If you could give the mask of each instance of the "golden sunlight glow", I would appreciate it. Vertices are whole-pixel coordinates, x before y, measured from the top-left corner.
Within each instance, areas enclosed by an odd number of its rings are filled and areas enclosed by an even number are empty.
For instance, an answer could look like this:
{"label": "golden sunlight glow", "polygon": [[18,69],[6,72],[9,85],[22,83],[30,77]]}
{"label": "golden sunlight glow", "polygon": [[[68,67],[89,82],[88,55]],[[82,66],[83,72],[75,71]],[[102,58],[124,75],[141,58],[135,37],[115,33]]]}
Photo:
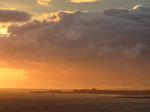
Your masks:
{"label": "golden sunlight glow", "polygon": [[0,68],[0,80],[14,80],[19,79],[23,79],[25,78],[24,74],[25,76],[26,72],[25,70],[13,69],[8,69]]}
{"label": "golden sunlight glow", "polygon": [[[54,22],[59,21],[61,17],[59,16],[62,16],[63,13],[74,13],[78,11],[76,10],[72,11],[61,11],[50,13],[43,13],[38,17],[34,18],[37,20],[42,21],[47,20],[45,21],[50,21]],[[83,13],[87,13],[89,11],[82,11]]]}
{"label": "golden sunlight glow", "polygon": [[16,10],[16,8],[12,7],[10,8],[0,8],[0,9],[5,10]]}
{"label": "golden sunlight glow", "polygon": [[8,34],[7,31],[7,29],[5,28],[1,28],[0,30],[0,34]]}
{"label": "golden sunlight glow", "polygon": [[142,6],[143,5],[137,5],[133,7],[134,10],[139,9],[137,8]]}

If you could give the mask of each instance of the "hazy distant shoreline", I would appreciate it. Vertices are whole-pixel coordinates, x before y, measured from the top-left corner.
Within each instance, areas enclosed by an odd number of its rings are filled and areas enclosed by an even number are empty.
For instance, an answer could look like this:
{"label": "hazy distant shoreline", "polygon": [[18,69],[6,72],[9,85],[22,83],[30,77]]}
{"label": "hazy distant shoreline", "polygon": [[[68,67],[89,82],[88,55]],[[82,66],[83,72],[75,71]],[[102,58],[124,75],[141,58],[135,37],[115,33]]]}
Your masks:
{"label": "hazy distant shoreline", "polygon": [[100,90],[93,88],[91,89],[75,89],[71,91],[54,90],[44,90],[46,91],[42,90],[44,91],[39,90],[35,91],[30,91],[30,93],[60,93],[69,94],[67,93],[72,94],[107,94],[118,95],[122,95],[117,98],[150,98],[150,90]]}

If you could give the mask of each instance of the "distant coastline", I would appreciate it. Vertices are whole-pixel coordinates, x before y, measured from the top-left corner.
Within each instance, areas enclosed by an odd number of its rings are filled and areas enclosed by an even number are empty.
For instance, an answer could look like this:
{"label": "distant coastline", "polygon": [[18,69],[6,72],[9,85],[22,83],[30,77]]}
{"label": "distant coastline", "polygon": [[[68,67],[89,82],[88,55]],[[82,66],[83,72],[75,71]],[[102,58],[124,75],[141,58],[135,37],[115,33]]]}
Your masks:
{"label": "distant coastline", "polygon": [[150,98],[150,90],[99,90],[95,88],[91,88],[93,89],[74,89],[71,91],[54,90],[49,90],[41,91],[43,90],[35,91],[30,91],[30,93],[66,93],[81,94],[110,94],[123,95],[119,97],[122,98]]}

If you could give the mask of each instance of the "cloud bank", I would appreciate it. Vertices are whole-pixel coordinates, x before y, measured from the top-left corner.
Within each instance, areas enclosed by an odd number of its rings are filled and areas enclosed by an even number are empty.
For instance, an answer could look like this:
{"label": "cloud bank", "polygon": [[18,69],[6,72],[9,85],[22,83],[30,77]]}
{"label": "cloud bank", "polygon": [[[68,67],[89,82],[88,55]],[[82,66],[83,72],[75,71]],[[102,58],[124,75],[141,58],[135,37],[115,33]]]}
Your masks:
{"label": "cloud bank", "polygon": [[30,20],[32,16],[32,15],[27,13],[23,11],[11,10],[0,10],[0,22],[4,23],[9,22],[26,22]]}
{"label": "cloud bank", "polygon": [[[139,6],[135,9],[130,10],[122,9],[108,9],[101,12],[83,12],[79,11],[69,12],[60,12],[52,14],[46,18],[42,20],[35,20],[26,24],[19,26],[14,24],[8,27],[8,32],[10,33],[10,37],[0,37],[0,60],[7,61],[11,61],[20,62],[24,61],[28,62],[43,63],[51,64],[53,63],[74,64],[79,62],[78,69],[82,69],[85,65],[89,69],[100,70],[107,69],[107,72],[111,71],[110,73],[122,74],[124,69],[124,74],[129,72],[135,74],[145,74],[147,77],[150,72],[149,70],[150,62],[150,17],[150,11],[146,10],[139,11]],[[66,71],[65,69],[60,71]]]}
{"label": "cloud bank", "polygon": [[108,9],[103,11],[104,14],[107,15],[115,17],[119,17],[120,18],[133,20],[137,21],[141,21],[141,22],[145,20],[146,19],[150,19],[150,13],[149,15],[150,11],[148,7],[144,7],[137,5],[139,6],[135,6],[132,10],[122,9]]}
{"label": "cloud bank", "polygon": [[[123,58],[131,58],[143,56],[147,57],[150,55],[149,52],[150,43],[149,39],[150,33],[150,12],[144,11],[139,11],[135,9],[133,10],[119,9],[108,9],[103,11],[103,13],[93,13],[76,11],[71,13],[65,12],[59,12],[51,17],[47,18],[52,21],[45,21],[44,19],[43,21],[35,20],[34,21],[21,26],[13,25],[8,28],[8,30],[11,35],[11,37],[4,39],[1,38],[0,42],[5,44],[1,44],[1,51],[8,56],[14,56],[16,57],[22,54],[24,59],[26,54],[28,56],[33,54],[35,57],[34,59],[40,60],[41,58],[47,60],[47,59],[52,60],[86,60],[90,61],[91,60],[100,59],[103,57],[107,57],[112,56],[112,58],[121,57],[126,56]],[[59,21],[54,21],[52,20],[56,19]]]}

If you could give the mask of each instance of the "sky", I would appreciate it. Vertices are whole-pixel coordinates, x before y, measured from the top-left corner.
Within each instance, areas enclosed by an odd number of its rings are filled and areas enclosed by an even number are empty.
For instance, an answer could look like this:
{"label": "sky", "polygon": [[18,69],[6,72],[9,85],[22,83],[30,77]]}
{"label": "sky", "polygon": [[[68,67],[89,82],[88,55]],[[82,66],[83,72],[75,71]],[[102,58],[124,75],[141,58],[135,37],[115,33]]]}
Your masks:
{"label": "sky", "polygon": [[150,89],[150,81],[149,83],[150,75],[150,0],[72,0],[0,0],[0,76],[0,88],[38,88],[61,89],[91,88],[106,89]]}

